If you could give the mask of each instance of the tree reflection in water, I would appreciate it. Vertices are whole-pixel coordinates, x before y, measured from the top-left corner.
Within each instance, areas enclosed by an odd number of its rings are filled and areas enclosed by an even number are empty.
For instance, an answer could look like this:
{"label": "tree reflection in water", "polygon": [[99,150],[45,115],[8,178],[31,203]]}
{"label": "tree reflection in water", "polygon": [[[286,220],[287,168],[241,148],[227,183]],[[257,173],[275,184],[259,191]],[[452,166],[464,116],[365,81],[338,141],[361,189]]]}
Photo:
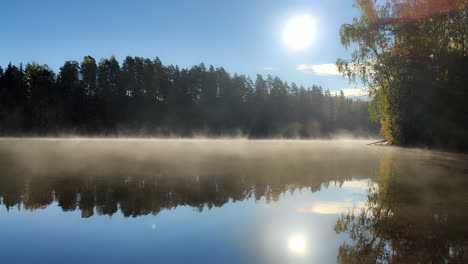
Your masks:
{"label": "tree reflection in water", "polygon": [[409,153],[391,153],[382,158],[379,172],[372,175],[372,180],[377,184],[369,186],[369,191],[364,208],[356,212],[351,211],[340,218],[335,225],[335,230],[338,234],[344,232],[350,235],[353,243],[345,243],[339,248],[338,263],[468,263],[468,193],[466,189],[468,181],[468,160],[466,156],[458,157],[449,155],[443,158],[434,154],[413,155]]}
{"label": "tree reflection in water", "polygon": [[153,214],[157,214],[164,209],[172,209],[178,206],[191,206],[200,211],[253,197],[257,200],[264,198],[267,202],[278,201],[282,193],[303,189],[317,191],[331,183],[342,185],[346,180],[367,178],[372,171],[378,168],[378,158],[382,151],[376,148],[368,149],[363,142],[352,142],[344,141],[333,144],[329,141],[320,142],[280,141],[251,142],[246,140],[153,141],[99,140],[22,140],[14,141],[2,140],[0,144],[0,167],[5,168],[0,174],[0,195],[3,205],[8,208],[15,206],[29,210],[44,208],[55,202],[65,211],[80,210],[84,218],[99,215],[112,215],[119,211],[126,217]]}

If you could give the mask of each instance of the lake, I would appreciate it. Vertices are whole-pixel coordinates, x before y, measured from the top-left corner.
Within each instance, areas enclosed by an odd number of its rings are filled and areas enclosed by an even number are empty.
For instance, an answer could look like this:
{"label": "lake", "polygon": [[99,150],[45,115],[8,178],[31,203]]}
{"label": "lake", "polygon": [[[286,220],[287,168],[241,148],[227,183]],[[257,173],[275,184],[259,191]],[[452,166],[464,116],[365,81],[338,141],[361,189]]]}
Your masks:
{"label": "lake", "polygon": [[179,139],[53,139],[0,138],[0,263],[288,263],[463,263],[468,261],[468,155],[367,145],[368,140],[310,140]]}

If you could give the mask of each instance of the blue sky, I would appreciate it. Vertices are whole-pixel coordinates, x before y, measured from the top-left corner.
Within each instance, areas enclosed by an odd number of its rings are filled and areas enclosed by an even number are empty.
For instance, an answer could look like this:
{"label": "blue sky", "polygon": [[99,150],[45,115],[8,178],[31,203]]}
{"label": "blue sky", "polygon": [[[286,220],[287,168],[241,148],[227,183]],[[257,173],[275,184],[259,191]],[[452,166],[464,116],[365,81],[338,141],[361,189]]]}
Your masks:
{"label": "blue sky", "polygon": [[[308,86],[314,83],[333,90],[348,88],[356,88],[341,76],[330,75],[329,67],[321,65],[333,63],[339,58],[348,58],[351,54],[341,46],[339,39],[339,29],[342,24],[351,22],[357,11],[352,7],[354,0],[238,0],[234,1],[212,0],[152,0],[135,0],[131,1],[109,0],[88,0],[74,1],[52,0],[20,0],[3,2],[1,8],[3,25],[0,54],[0,65],[5,66],[10,61],[14,64],[36,61],[48,65],[57,72],[65,60],[81,61],[86,54],[98,58],[115,55],[120,62],[128,55],[152,58],[158,57],[166,64],[176,64],[182,67],[189,67],[203,62],[207,65],[222,66],[232,73],[246,74],[254,78],[256,73],[277,75],[286,81]],[[316,25],[316,32],[313,43],[308,49],[301,51],[291,51],[285,44],[282,37],[283,29],[290,18],[299,15],[309,15],[314,18]]]}

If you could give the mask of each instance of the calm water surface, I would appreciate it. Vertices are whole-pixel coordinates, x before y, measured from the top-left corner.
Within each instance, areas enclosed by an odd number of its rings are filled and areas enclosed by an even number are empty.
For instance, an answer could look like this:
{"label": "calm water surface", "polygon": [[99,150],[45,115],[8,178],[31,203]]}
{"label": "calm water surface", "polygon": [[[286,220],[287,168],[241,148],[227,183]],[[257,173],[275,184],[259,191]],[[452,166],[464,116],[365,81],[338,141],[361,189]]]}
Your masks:
{"label": "calm water surface", "polygon": [[367,146],[365,141],[259,141],[237,140],[149,140],[115,139],[0,139],[0,263],[300,263],[468,263],[468,156],[388,147]]}

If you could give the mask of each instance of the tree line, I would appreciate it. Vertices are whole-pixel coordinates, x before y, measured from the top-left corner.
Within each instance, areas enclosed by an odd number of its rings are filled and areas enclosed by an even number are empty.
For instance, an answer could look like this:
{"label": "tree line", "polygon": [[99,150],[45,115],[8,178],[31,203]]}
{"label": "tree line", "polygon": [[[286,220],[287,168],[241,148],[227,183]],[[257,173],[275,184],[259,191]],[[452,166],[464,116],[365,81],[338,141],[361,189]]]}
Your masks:
{"label": "tree line", "polygon": [[371,0],[357,0],[355,6],[361,11],[361,15],[354,19],[352,23],[343,25],[340,33],[343,46],[354,48],[351,61],[338,60],[339,69],[352,80],[361,79],[369,88],[373,98],[371,108],[372,117],[381,122],[381,132],[390,142],[403,145],[424,145],[468,151],[468,105],[466,101],[468,94],[468,0],[431,0],[427,1],[411,0],[387,0],[381,3]]}
{"label": "tree line", "polygon": [[367,102],[347,99],[342,92],[334,94],[315,85],[308,88],[283,81],[278,77],[257,75],[255,81],[244,75],[230,74],[223,68],[206,67],[202,64],[189,68],[181,68],[172,65],[166,66],[157,58],[153,60],[139,57],[126,57],[121,66],[115,57],[101,59],[98,63],[92,56],[86,56],[82,62],[66,61],[57,75],[46,65],[31,62],[24,67],[10,64],[4,69],[0,68],[0,133],[8,135],[71,133],[93,135],[114,135],[118,134],[194,136],[198,133],[211,136],[232,135],[242,135],[256,138],[280,136],[285,137],[325,137],[337,132],[346,131],[357,134],[375,134],[378,128],[369,118]]}

